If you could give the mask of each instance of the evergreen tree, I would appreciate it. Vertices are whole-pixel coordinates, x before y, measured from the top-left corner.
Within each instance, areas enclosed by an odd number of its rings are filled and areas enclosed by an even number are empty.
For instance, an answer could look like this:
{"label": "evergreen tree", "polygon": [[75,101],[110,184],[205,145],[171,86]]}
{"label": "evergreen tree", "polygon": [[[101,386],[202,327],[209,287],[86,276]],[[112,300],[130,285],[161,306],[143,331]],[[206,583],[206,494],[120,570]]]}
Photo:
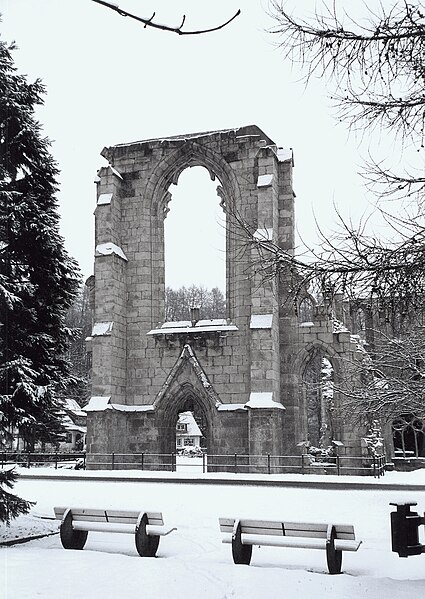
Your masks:
{"label": "evergreen tree", "polygon": [[13,468],[11,469],[0,470],[0,522],[5,522],[9,525],[10,520],[15,518],[20,515],[28,512],[33,504],[33,503],[20,498],[13,494],[6,491],[4,487],[11,489],[16,481],[17,476]]}
{"label": "evergreen tree", "polygon": [[58,170],[49,152],[50,141],[42,136],[41,128],[34,116],[35,107],[43,103],[44,86],[38,81],[28,83],[25,76],[17,74],[11,54],[12,47],[0,41],[0,324],[0,447],[15,430],[23,438],[26,450],[32,450],[37,442],[57,442],[62,429],[59,414],[60,404],[56,396],[58,388],[67,383],[70,368],[65,356],[72,333],[65,323],[66,314],[76,294],[79,283],[78,266],[65,252],[63,240],[59,234],[59,219],[55,194],[57,190],[56,178]]}

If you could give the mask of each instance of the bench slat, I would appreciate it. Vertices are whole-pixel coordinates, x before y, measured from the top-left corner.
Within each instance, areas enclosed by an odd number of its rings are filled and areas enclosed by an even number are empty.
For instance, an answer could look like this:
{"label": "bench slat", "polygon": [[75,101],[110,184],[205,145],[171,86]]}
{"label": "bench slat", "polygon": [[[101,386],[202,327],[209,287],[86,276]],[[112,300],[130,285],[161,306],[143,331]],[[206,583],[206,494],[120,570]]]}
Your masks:
{"label": "bench slat", "polygon": [[[241,533],[277,536],[283,536],[283,526],[285,530],[285,536],[293,536],[326,538],[328,524],[320,523],[301,523],[263,520],[256,520],[240,519]],[[354,529],[353,525],[335,524],[336,535],[338,539],[351,540],[355,539]],[[235,520],[234,518],[219,518],[221,532],[228,533],[232,533]]]}
{"label": "bench slat", "polygon": [[[284,535],[282,529],[253,528],[246,526],[242,526],[242,534],[266,535],[278,537],[291,537],[314,538],[326,539],[327,535],[327,531],[296,530],[286,529]],[[337,534],[337,539],[354,540],[354,535],[348,535],[343,533],[341,534]]]}
{"label": "bench slat", "polygon": [[[135,525],[140,514],[140,512],[131,510],[131,511],[108,509],[104,510],[88,508],[71,508],[73,522],[90,522],[122,524]],[[148,511],[147,514],[149,524],[159,526],[164,525],[162,514],[161,512]],[[64,507],[54,507],[55,519],[62,519],[65,512],[68,508]]]}
{"label": "bench slat", "polygon": [[[278,547],[297,548],[313,549],[326,550],[326,539],[316,538],[309,538],[283,537],[241,534],[241,543],[248,545],[274,546]],[[335,549],[343,551],[357,551],[357,550],[361,543],[360,541],[335,540]],[[226,535],[222,540],[223,543],[232,544],[232,539],[231,535]]]}
{"label": "bench slat", "polygon": [[72,525],[72,529],[76,530],[98,532],[108,532],[129,534],[135,532],[135,524],[125,524],[100,522],[88,521],[79,521],[75,522],[73,521]]}

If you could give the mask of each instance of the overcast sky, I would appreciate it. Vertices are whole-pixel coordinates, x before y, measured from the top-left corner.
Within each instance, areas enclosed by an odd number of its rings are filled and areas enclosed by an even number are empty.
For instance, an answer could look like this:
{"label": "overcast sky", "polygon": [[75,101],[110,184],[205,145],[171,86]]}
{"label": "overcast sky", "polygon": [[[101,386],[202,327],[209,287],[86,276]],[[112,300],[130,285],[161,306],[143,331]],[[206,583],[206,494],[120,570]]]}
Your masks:
{"label": "overcast sky", "polygon": [[[335,222],[334,203],[345,216],[357,217],[367,206],[366,193],[357,174],[361,162],[355,139],[349,138],[345,126],[338,124],[322,81],[316,80],[307,87],[300,81],[300,72],[283,59],[281,51],[275,47],[276,38],[265,31],[275,24],[267,13],[268,0],[120,0],[120,7],[147,17],[155,10],[158,21],[176,25],[185,13],[187,29],[212,26],[226,20],[241,7],[242,13],[233,23],[221,31],[201,36],[183,37],[143,27],[139,24],[89,0],[0,0],[1,38],[7,41],[15,40],[19,48],[14,54],[16,66],[32,80],[40,76],[47,88],[45,104],[37,114],[47,136],[53,141],[52,152],[61,170],[59,198],[62,230],[68,251],[79,263],[85,277],[93,270],[95,188],[94,181],[97,170],[105,163],[99,154],[104,146],[198,131],[216,130],[256,124],[280,146],[293,147],[295,158],[294,184],[296,195],[297,228],[302,238],[309,242],[316,240],[314,214],[326,231]],[[175,287],[192,282],[210,287],[223,285],[223,267],[212,268],[209,256],[202,248],[220,252],[223,234],[218,225],[217,235],[205,241],[210,233],[208,223],[216,223],[215,210],[219,203],[205,170],[190,169],[183,173],[170,205],[171,211],[167,219],[167,239],[175,239],[167,255],[176,259],[167,272],[166,283]],[[312,13],[316,2],[307,0],[288,2],[297,8],[297,14]],[[176,215],[184,203],[177,191],[183,192],[190,215]],[[192,202],[199,202],[202,195],[201,214],[195,213]]]}

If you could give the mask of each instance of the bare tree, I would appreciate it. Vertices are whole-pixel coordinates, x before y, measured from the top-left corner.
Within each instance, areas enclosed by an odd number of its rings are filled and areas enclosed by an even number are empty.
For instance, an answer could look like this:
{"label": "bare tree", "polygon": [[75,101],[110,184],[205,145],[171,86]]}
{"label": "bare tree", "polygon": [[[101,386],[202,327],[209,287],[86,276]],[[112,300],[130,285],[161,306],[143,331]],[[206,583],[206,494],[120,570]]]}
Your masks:
{"label": "bare tree", "polygon": [[[278,37],[286,58],[304,66],[307,84],[313,76],[327,76],[334,92],[332,97],[338,108],[340,118],[352,129],[367,127],[369,131],[387,129],[394,133],[402,148],[411,141],[422,156],[423,146],[425,103],[424,83],[425,69],[425,17],[420,3],[398,2],[388,13],[376,14],[369,10],[367,24],[358,24],[344,12],[340,18],[334,2],[325,3],[325,15],[316,14],[311,21],[298,19],[287,13],[281,4],[272,0],[271,5],[277,24],[273,31]],[[367,234],[367,221],[355,225],[339,217],[339,228],[332,234],[321,233],[322,241],[318,249],[310,248],[309,256],[287,252],[271,241],[254,235],[254,229],[237,214],[231,214],[239,229],[258,249],[258,266],[266,277],[284,276],[289,293],[288,298],[293,299],[311,285],[315,285],[319,292],[331,294],[336,292],[357,297],[377,297],[391,309],[398,309],[398,305],[421,306],[425,295],[425,231],[421,217],[422,198],[425,191],[425,180],[423,176],[393,174],[385,168],[381,160],[366,165],[366,178],[377,185],[382,194],[415,195],[418,201],[415,215],[395,216],[380,210],[388,225],[389,239],[379,239],[373,234]]]}
{"label": "bare tree", "polygon": [[94,2],[104,6],[116,12],[121,16],[130,18],[143,24],[145,28],[149,27],[169,32],[175,33],[181,36],[184,35],[195,35],[204,34],[220,30],[225,27],[238,17],[241,12],[240,9],[228,20],[214,27],[195,30],[183,30],[186,19],[186,15],[183,15],[181,23],[177,26],[171,26],[154,21],[156,13],[155,12],[148,18],[138,16],[120,8],[118,4],[101,0],[91,0]]}
{"label": "bare tree", "polygon": [[223,293],[219,288],[215,287],[211,291],[202,286],[191,285],[190,287],[183,286],[177,290],[167,287],[165,297],[166,321],[184,321],[190,319],[190,307],[195,306],[200,307],[200,315],[201,319],[225,318],[225,301]]}
{"label": "bare tree", "polygon": [[[422,155],[424,143],[425,94],[424,90],[425,70],[425,9],[421,1],[400,0],[387,9],[382,2],[376,12],[365,7],[365,18],[357,22],[347,14],[341,4],[333,2],[324,3],[324,14],[316,14],[312,20],[299,19],[286,12],[282,4],[272,0],[271,5],[277,24],[273,31],[279,38],[279,44],[287,58],[304,66],[307,82],[314,76],[326,77],[333,89],[332,99],[338,110],[338,117],[349,125],[350,129],[363,131],[387,130],[397,137],[402,151],[412,146]],[[425,191],[425,178],[422,173],[409,173],[407,169],[400,173],[392,173],[379,158],[367,163],[365,173],[368,182],[383,195],[416,195],[422,199]]]}
{"label": "bare tree", "polygon": [[377,330],[373,358],[366,353],[363,362],[359,364],[358,371],[363,383],[356,388],[342,386],[337,390],[343,395],[344,399],[341,405],[343,414],[356,422],[361,423],[378,419],[382,422],[391,423],[402,414],[413,415],[417,418],[425,419],[424,385],[425,371],[424,349],[425,345],[425,330],[421,327],[412,327],[408,336],[404,335],[399,338],[390,337]]}

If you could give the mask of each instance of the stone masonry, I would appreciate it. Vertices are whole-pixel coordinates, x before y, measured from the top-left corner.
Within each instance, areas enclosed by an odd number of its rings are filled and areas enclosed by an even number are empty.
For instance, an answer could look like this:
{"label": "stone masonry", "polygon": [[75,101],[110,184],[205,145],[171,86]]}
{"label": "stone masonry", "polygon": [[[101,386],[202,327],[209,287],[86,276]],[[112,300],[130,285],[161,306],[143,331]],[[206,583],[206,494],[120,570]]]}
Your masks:
{"label": "stone masonry", "polygon": [[[239,231],[234,217],[248,224],[256,239],[268,239],[290,252],[294,246],[294,194],[292,184],[293,157],[291,151],[280,148],[255,125],[242,128],[143,141],[105,148],[102,153],[110,165],[99,170],[97,183],[95,273],[94,297],[95,321],[91,338],[92,364],[92,398],[88,406],[88,467],[102,467],[101,454],[171,453],[175,448],[175,425],[180,412],[191,409],[203,418],[209,454],[256,454],[293,455],[299,452],[298,443],[307,437],[306,407],[301,390],[302,374],[312,352],[321,352],[329,358],[338,376],[340,355],[354,359],[359,350],[348,332],[335,332],[327,309],[317,308],[313,323],[299,324],[294,308],[283,301],[285,278],[266,280],[258,270],[258,252]],[[171,197],[169,187],[187,167],[204,166],[218,183],[218,199],[226,214],[226,319],[173,323],[164,323],[165,282],[164,277],[164,223]],[[359,441],[342,423],[336,423],[334,428],[339,439],[351,450],[358,453]]]}

